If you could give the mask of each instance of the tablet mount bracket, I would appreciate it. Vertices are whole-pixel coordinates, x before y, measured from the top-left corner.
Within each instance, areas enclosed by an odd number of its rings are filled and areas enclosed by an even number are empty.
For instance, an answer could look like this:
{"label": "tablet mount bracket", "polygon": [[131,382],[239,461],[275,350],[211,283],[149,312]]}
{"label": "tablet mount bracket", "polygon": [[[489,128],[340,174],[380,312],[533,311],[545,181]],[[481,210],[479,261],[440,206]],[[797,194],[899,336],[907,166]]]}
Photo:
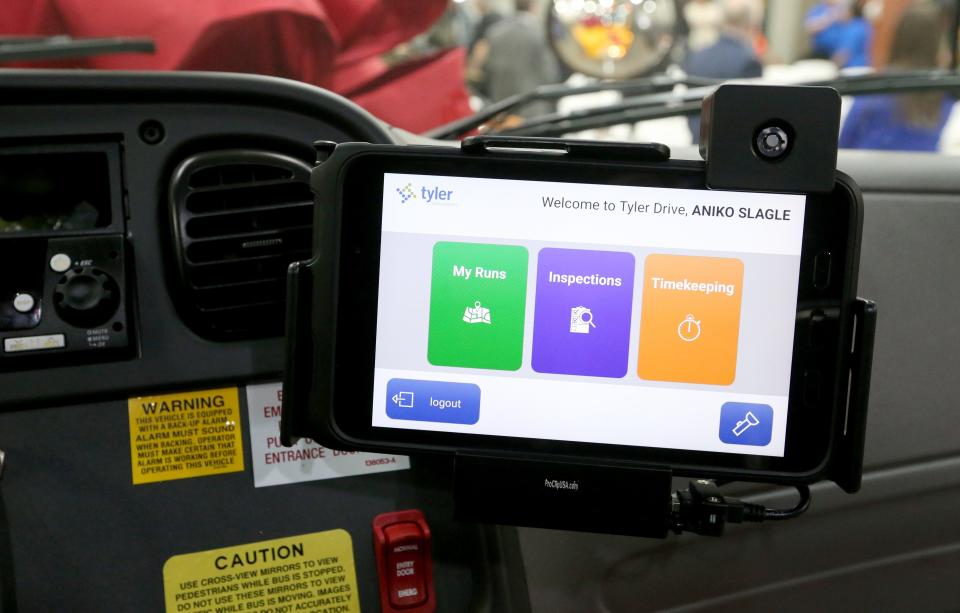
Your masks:
{"label": "tablet mount bracket", "polygon": [[[571,462],[536,457],[522,458],[459,452],[455,458],[454,497],[456,518],[469,521],[663,538],[671,532],[689,531],[712,536],[722,535],[726,524],[792,518],[807,510],[810,500],[808,486],[785,479],[783,484],[797,487],[801,497],[796,508],[780,512],[724,495],[715,480],[694,478],[685,490],[671,492],[674,473],[667,467]],[[838,130],[819,124],[814,127],[821,140],[803,139],[798,146],[789,139],[799,131],[809,132],[808,115],[798,100],[805,100],[821,109],[821,117],[839,116],[839,98],[828,88],[797,88],[765,87],[760,97],[755,86],[722,86],[705,101],[701,151],[707,166],[707,188],[823,193],[833,190]],[[844,429],[835,437],[826,477],[850,494],[860,489],[870,377],[877,310],[874,302],[858,297],[851,312],[856,337],[849,357],[850,387]],[[475,156],[493,152],[543,156],[655,163],[670,160],[670,148],[658,143],[621,143],[500,136],[473,136],[462,141],[461,151]],[[730,154],[722,155],[734,139],[753,141],[755,150],[747,178],[725,171]],[[761,97],[781,111],[775,120],[765,121],[778,129],[757,128],[742,118],[742,104]],[[793,155],[766,156],[769,132],[782,136],[781,147]]]}
{"label": "tablet mount bracket", "polygon": [[[507,457],[474,453],[459,453],[455,455],[454,488],[455,518],[466,521],[660,538],[664,538],[671,532],[690,532],[710,536],[721,536],[727,523],[759,522],[794,518],[807,510],[810,502],[809,488],[804,484],[786,480],[781,484],[796,487],[800,494],[800,502],[792,509],[780,511],[736,499],[722,493],[718,481],[704,478],[691,480],[686,489],[672,492],[674,473],[669,467],[645,466],[610,463],[588,463],[531,457]],[[850,358],[850,392],[845,418],[846,429],[835,436],[828,472],[824,475],[850,494],[860,490],[870,379],[877,310],[873,301],[857,299],[853,315],[856,319],[856,332]]]}
{"label": "tablet mount bracket", "polygon": [[[798,488],[801,502],[793,509],[778,511],[724,495],[709,473],[690,481],[687,489],[672,492],[674,476],[698,477],[688,472],[681,475],[667,466],[653,466],[526,455],[501,456],[475,452],[455,454],[454,485],[455,516],[460,520],[663,538],[673,531],[719,536],[727,523],[788,519],[806,511],[810,500],[806,483],[829,478],[850,494],[860,489],[870,379],[877,309],[873,301],[857,298],[848,310],[855,338],[843,366],[849,369],[849,390],[843,423],[836,423],[825,469],[806,477],[757,475],[759,481]],[[706,188],[812,194],[829,192],[835,187],[839,97],[829,88],[723,85],[705,100],[701,132],[701,153],[706,165]],[[500,136],[471,136],[461,143],[463,153],[479,156],[492,153],[524,158],[620,161],[654,166],[670,159],[670,149],[664,145]],[[284,383],[285,405],[300,406],[307,399],[295,397],[297,379],[309,376],[312,339],[288,338],[287,370]],[[310,317],[311,279],[301,263],[293,263],[288,274],[288,321]],[[303,427],[301,411],[285,411],[280,429],[284,445],[292,444]],[[315,143],[318,165],[330,156],[337,144],[327,141]]]}

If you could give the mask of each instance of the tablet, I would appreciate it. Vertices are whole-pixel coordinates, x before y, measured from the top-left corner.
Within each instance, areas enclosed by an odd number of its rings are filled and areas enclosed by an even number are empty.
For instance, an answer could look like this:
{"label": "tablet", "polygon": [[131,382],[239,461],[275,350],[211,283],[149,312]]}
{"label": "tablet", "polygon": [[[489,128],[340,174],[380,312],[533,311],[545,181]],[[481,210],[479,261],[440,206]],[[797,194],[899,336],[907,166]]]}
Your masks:
{"label": "tablet", "polygon": [[815,195],[706,190],[701,163],[676,161],[653,164],[534,158],[508,154],[467,155],[453,149],[355,145],[344,148],[314,172],[318,209],[311,325],[319,358],[310,408],[319,416],[317,438],[343,446],[396,451],[484,451],[662,465],[696,474],[816,476],[826,465],[834,433],[842,426],[846,384],[845,355],[851,336],[846,314],[854,299],[861,207],[857,190],[840,177],[832,193]]}

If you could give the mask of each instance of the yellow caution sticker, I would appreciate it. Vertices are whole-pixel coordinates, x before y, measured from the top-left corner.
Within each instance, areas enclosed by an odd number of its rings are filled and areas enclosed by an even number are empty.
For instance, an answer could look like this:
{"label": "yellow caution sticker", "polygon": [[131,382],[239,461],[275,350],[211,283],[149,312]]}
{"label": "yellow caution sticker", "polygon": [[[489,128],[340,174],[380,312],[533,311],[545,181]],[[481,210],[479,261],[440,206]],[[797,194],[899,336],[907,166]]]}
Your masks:
{"label": "yellow caution sticker", "polygon": [[195,392],[130,398],[128,404],[131,463],[133,484],[140,484],[241,471],[244,467],[238,388],[223,388]]}
{"label": "yellow caution sticker", "polygon": [[293,613],[301,610],[316,613],[360,613],[351,537],[344,529],[328,531],[246,544],[201,552],[173,556],[164,564],[163,573],[166,613],[239,613]]}

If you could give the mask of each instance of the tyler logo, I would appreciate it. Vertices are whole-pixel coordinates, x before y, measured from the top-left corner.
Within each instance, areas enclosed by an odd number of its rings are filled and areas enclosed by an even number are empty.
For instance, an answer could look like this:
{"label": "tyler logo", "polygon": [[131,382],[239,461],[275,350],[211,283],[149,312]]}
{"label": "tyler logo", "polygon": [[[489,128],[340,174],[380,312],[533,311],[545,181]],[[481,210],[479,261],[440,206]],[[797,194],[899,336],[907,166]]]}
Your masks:
{"label": "tyler logo", "polygon": [[403,188],[397,188],[396,191],[400,195],[401,199],[401,203],[405,203],[411,199],[417,199],[415,192],[411,183],[407,183]]}

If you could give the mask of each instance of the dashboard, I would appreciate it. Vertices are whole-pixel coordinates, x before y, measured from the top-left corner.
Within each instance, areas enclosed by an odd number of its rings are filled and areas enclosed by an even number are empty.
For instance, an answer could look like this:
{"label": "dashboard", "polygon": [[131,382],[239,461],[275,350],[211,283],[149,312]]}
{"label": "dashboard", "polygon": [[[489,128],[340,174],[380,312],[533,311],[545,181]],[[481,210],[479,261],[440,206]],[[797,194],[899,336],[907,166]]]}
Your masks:
{"label": "dashboard", "polygon": [[[282,339],[286,266],[310,252],[313,199],[305,180],[314,160],[313,140],[395,142],[397,133],[348,101],[313,87],[274,78],[241,75],[2,71],[0,80],[0,220],[0,251],[11,273],[3,275],[0,320],[5,346],[0,362],[0,447],[6,454],[3,482],[20,610],[160,610],[164,601],[164,563],[175,555],[295,535],[342,530],[351,536],[360,608],[375,611],[379,592],[371,522],[379,514],[413,507],[423,511],[433,538],[433,581],[445,610],[528,611],[524,577],[506,571],[520,565],[515,531],[453,522],[452,503],[444,493],[449,466],[415,461],[415,470],[379,472],[378,458],[349,469],[366,475],[255,488],[253,468],[281,460],[281,449],[252,447],[272,440],[255,425],[250,419],[252,403],[276,394],[283,365]],[[224,396],[235,405],[236,438],[199,423],[191,444],[180,448],[186,464],[212,445],[208,468],[216,470],[216,455],[235,443],[230,459],[238,470],[201,478],[185,466],[175,479],[161,476],[155,463],[161,456],[163,411],[191,406],[194,391],[214,390],[207,419],[214,419]],[[147,405],[159,412],[153,425],[135,421],[129,408]],[[176,402],[139,402],[152,394],[178,394]],[[278,476],[259,479],[256,486],[271,485]]]}
{"label": "dashboard", "polygon": [[[314,161],[313,141],[411,142],[417,138],[388,127],[350,102],[316,88],[279,79],[225,74],[22,71],[0,71],[0,163],[0,220],[0,254],[9,272],[0,281],[0,448],[7,454],[2,483],[20,610],[163,610],[165,562],[183,554],[319,531],[345,530],[352,542],[360,609],[376,610],[380,603],[373,519],[381,513],[416,508],[429,520],[438,611],[592,611],[773,609],[788,601],[798,611],[829,602],[857,607],[952,609],[960,597],[953,575],[960,561],[960,532],[954,513],[960,502],[960,427],[954,359],[960,328],[948,307],[956,301],[960,184],[953,159],[928,155],[841,152],[839,167],[859,181],[866,197],[860,291],[880,305],[863,493],[850,498],[828,483],[814,487],[814,509],[800,521],[736,529],[723,541],[685,537],[658,541],[453,522],[448,464],[412,457],[409,468],[334,479],[272,481],[256,472],[259,458],[282,458],[266,433],[256,448],[251,408],[267,411],[282,371],[285,266],[309,253],[311,197],[305,179]],[[150,430],[133,417],[173,394],[184,404],[199,390],[233,390],[237,404],[236,471],[161,480],[136,461]],[[774,507],[790,504],[785,489],[746,487],[740,491]]]}

